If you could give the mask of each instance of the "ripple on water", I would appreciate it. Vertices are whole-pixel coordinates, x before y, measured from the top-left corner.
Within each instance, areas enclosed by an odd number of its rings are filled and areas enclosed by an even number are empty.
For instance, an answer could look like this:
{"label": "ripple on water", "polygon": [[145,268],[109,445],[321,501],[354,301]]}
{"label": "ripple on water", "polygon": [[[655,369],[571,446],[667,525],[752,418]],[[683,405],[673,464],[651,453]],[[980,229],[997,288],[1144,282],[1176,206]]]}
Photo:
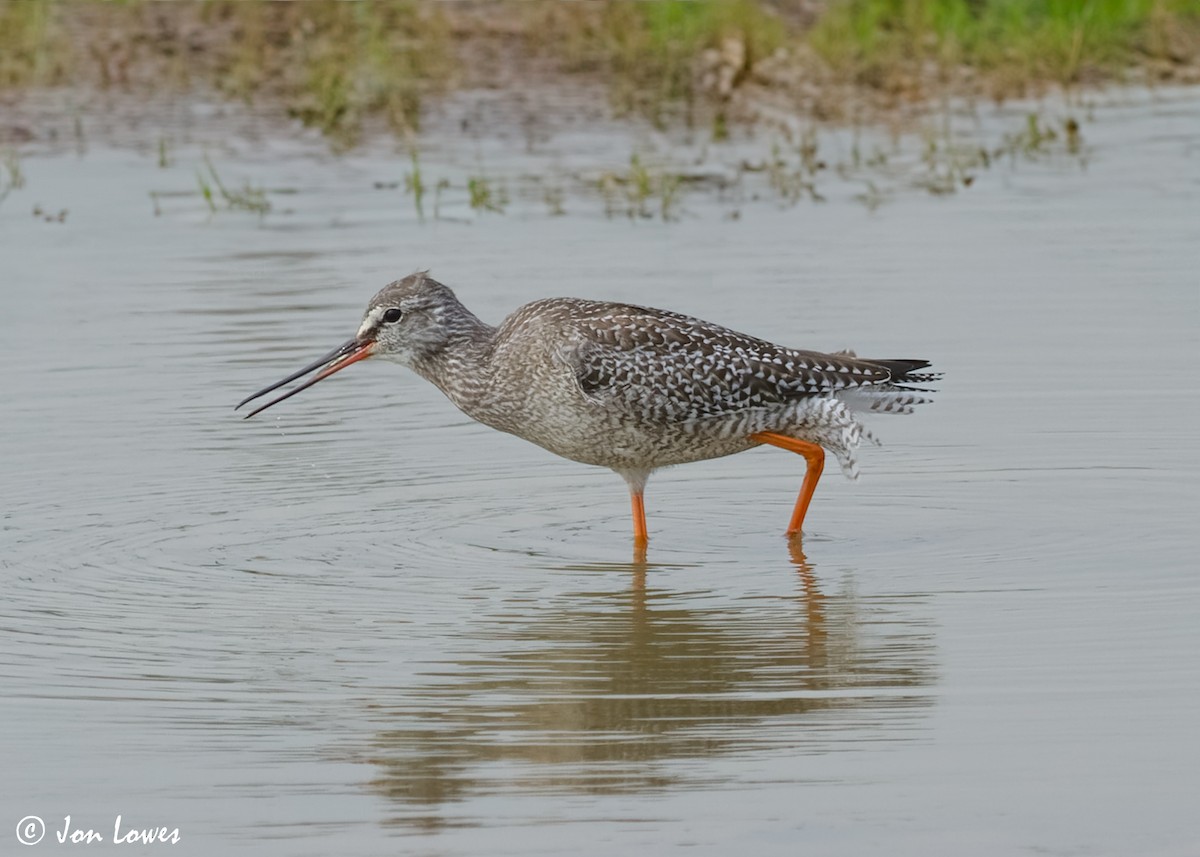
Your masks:
{"label": "ripple on water", "polygon": [[[393,158],[363,159],[335,182],[302,185],[299,215],[272,215],[265,227],[185,206],[131,222],[106,210],[140,182],[195,184],[190,164],[147,172],[95,149],[81,158],[29,159],[30,187],[67,193],[111,180],[112,194],[83,194],[62,230],[0,208],[13,235],[0,328],[4,414],[0,633],[6,751],[20,763],[10,785],[50,800],[95,793],[162,807],[193,830],[261,847],[272,836],[308,836],[347,805],[357,838],[304,845],[325,853],[382,853],[379,830],[416,834],[480,825],[483,849],[443,835],[446,853],[527,852],[528,839],[488,848],[514,828],[603,819],[559,851],[612,852],[642,820],[647,839],[747,845],[752,837],[838,836],[849,854],[883,841],[914,854],[912,819],[929,819],[932,851],[958,839],[994,850],[1143,851],[1186,839],[1194,694],[1194,421],[1176,415],[1195,351],[1194,187],[1184,182],[1195,95],[1181,112],[1087,123],[1092,172],[1049,180],[1052,163],[986,176],[953,203],[897,199],[876,216],[844,206],[747,211],[737,224],[705,211],[671,224],[501,217],[470,231],[447,223],[411,224],[368,180],[397,168]],[[467,423],[433,388],[395,366],[364,364],[247,423],[231,405],[347,338],[373,288],[425,261],[453,267],[444,274],[489,321],[531,298],[568,293],[673,306],[795,344],[930,357],[948,373],[934,407],[911,420],[879,421],[883,450],[866,450],[858,486],[828,472],[809,517],[804,557],[780,538],[801,478],[799,460],[767,449],[656,475],[647,496],[652,542],[646,559],[631,550],[627,493],[620,480]],[[47,347],[47,321],[74,307],[70,335]],[[313,170],[258,160],[261,179]],[[232,795],[245,814],[230,821],[209,807]],[[348,228],[329,229],[329,210],[346,210]]]}

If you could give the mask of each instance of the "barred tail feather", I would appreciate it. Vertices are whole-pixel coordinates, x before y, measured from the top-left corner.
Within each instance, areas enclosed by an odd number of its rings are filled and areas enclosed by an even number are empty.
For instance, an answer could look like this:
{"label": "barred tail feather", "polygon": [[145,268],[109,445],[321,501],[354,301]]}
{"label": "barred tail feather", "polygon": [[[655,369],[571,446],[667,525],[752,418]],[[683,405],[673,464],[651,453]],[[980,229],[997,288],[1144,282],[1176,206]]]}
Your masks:
{"label": "barred tail feather", "polygon": [[[930,361],[915,359],[897,359],[881,360],[869,359],[864,361],[884,367],[891,373],[888,381],[876,385],[864,386],[840,392],[839,397],[856,410],[874,413],[897,414],[911,414],[916,406],[932,402],[932,398],[919,394],[937,392],[925,385],[937,382],[942,378],[942,372],[919,372],[930,365]],[[853,357],[853,352],[840,352]]]}

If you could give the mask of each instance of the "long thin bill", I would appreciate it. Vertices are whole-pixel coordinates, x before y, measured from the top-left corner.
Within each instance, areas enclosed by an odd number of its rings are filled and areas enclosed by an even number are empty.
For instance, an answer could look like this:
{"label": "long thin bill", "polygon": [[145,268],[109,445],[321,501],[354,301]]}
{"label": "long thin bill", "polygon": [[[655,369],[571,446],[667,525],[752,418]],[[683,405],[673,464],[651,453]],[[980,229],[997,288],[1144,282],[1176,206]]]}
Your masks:
{"label": "long thin bill", "polygon": [[364,342],[352,339],[307,366],[244,399],[235,406],[235,410],[260,397],[265,395],[314,371],[323,370],[306,382],[260,406],[246,415],[247,419],[276,404],[294,395],[354,363],[371,356],[375,343],[369,340]]}

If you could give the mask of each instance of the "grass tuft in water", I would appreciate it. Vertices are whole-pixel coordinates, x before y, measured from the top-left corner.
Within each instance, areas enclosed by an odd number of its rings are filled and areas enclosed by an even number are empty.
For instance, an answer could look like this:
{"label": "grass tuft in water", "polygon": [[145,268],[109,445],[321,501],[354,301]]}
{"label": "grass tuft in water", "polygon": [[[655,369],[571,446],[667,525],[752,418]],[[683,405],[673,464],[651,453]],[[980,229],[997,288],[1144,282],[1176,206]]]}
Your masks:
{"label": "grass tuft in water", "polygon": [[621,214],[633,219],[652,219],[656,216],[665,222],[678,219],[683,185],[681,176],[676,172],[663,169],[651,169],[634,153],[631,157],[628,172],[606,172],[594,183],[604,199],[606,215],[610,217]]}
{"label": "grass tuft in water", "polygon": [[549,215],[554,217],[563,216],[567,213],[565,205],[565,192],[563,188],[557,185],[548,185],[543,188],[542,193],[542,200],[546,204]]}
{"label": "grass tuft in water", "polygon": [[485,177],[468,177],[467,186],[470,208],[477,213],[487,211],[503,214],[508,201],[507,193],[502,185],[497,185]]}
{"label": "grass tuft in water", "polygon": [[26,181],[18,154],[15,150],[2,150],[0,154],[0,202],[3,202],[12,191],[24,187]]}
{"label": "grass tuft in water", "polygon": [[1036,111],[1028,114],[1017,130],[1004,134],[999,144],[990,147],[978,141],[964,141],[954,138],[946,122],[936,131],[926,129],[923,136],[924,146],[921,159],[924,169],[913,181],[915,186],[936,195],[946,195],[971,186],[980,172],[991,168],[1002,159],[1007,159],[1013,167],[1021,161],[1035,161],[1051,158],[1065,158],[1087,167],[1087,153],[1079,122],[1072,115],[1054,123]]}
{"label": "grass tuft in water", "polygon": [[888,200],[889,196],[887,192],[883,190],[873,181],[867,180],[864,191],[854,196],[855,201],[861,203],[871,212],[875,211]]}
{"label": "grass tuft in water", "polygon": [[[419,222],[424,222],[425,218],[423,201],[427,191],[426,185],[423,179],[421,167],[417,150],[413,148],[410,152],[412,168],[404,176],[405,191],[413,196],[415,211]],[[440,194],[442,189],[439,182],[437,190],[438,201],[440,202]]]}
{"label": "grass tuft in water", "polygon": [[816,180],[819,173],[826,169],[826,164],[819,156],[819,143],[815,128],[809,128],[802,133],[799,144],[795,146],[796,159],[777,141],[772,144],[770,156],[761,169],[765,169],[769,186],[786,205],[794,205],[806,197],[815,202],[824,202],[825,198],[817,189]]}
{"label": "grass tuft in water", "polygon": [[[211,161],[206,157],[204,161],[207,172],[201,170],[197,170],[197,180],[199,192],[213,215],[221,210],[236,211],[246,211],[257,214],[262,219],[271,209],[271,204],[267,197],[265,189],[253,187],[247,181],[241,189],[231,190],[225,185]],[[157,198],[155,201],[157,214]]]}
{"label": "grass tuft in water", "polygon": [[157,143],[157,164],[160,169],[164,169],[170,166],[172,162],[169,143],[166,137],[159,137]]}

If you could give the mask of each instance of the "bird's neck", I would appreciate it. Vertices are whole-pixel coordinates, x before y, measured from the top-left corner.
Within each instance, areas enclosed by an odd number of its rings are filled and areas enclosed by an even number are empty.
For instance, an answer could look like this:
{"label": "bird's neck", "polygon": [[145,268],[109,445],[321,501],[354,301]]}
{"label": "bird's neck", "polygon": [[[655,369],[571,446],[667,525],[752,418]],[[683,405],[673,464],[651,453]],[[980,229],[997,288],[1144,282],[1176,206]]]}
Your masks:
{"label": "bird's neck", "polygon": [[460,409],[470,414],[474,403],[480,400],[486,391],[490,374],[490,366],[497,329],[485,323],[456,301],[452,306],[447,307],[439,325],[444,334],[437,346],[426,351],[410,365],[413,370],[439,388]]}

